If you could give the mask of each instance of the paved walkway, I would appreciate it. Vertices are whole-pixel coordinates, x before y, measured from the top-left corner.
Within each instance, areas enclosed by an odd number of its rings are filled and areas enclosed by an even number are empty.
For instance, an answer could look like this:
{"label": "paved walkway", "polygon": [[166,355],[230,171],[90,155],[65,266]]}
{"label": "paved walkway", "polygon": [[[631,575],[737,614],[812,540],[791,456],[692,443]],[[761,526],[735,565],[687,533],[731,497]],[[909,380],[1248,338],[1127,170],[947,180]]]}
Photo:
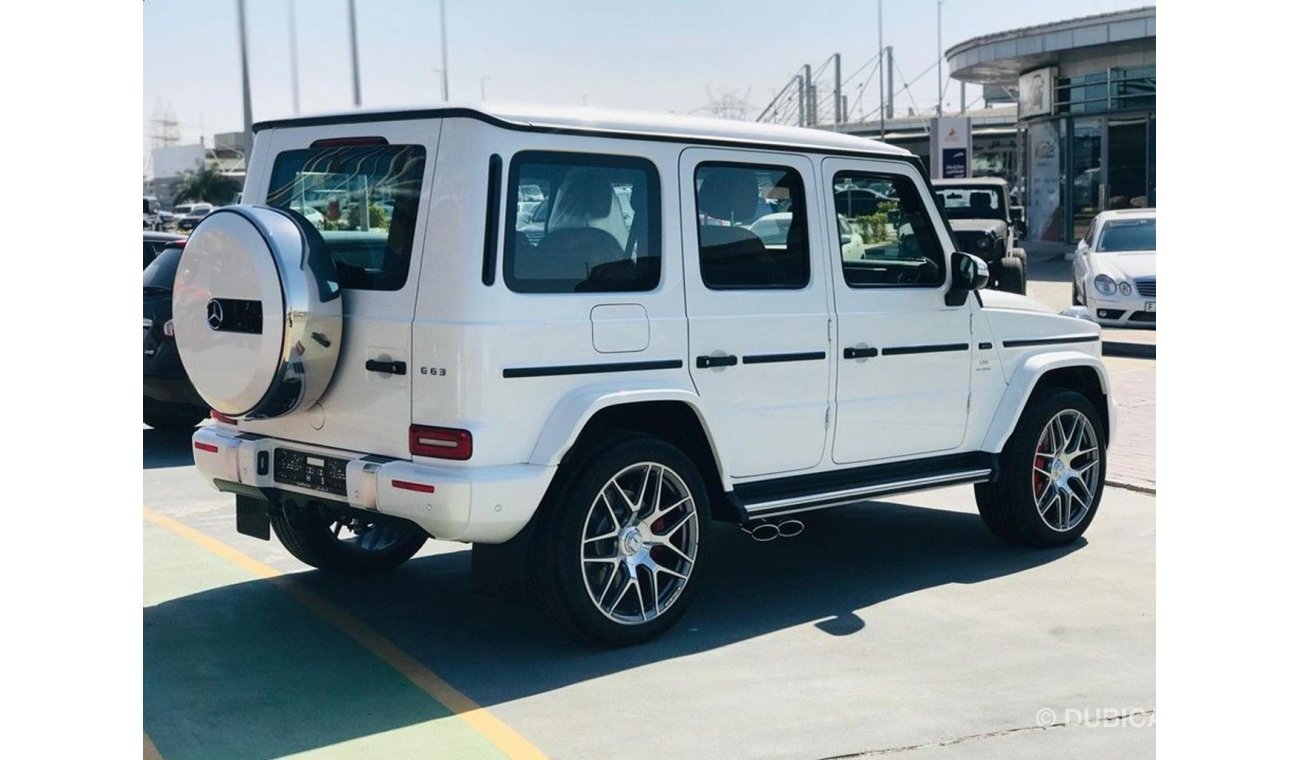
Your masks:
{"label": "paved walkway", "polygon": [[1156,480],[1156,370],[1154,361],[1139,359],[1121,359],[1107,358],[1107,364],[1112,388],[1118,407],[1118,426],[1114,444],[1108,458],[1107,483],[1155,493]]}

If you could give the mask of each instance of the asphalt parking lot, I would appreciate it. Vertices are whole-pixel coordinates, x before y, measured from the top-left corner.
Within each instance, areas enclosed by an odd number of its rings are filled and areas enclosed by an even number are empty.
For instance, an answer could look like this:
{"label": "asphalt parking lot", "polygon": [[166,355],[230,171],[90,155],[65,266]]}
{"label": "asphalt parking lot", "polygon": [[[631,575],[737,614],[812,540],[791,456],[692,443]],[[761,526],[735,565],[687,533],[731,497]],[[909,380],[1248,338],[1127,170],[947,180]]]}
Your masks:
{"label": "asphalt parking lot", "polygon": [[[824,758],[885,755],[913,758],[1151,757],[1155,746],[1155,498],[1147,493],[1109,486],[1085,542],[1059,551],[1028,551],[1003,545],[984,530],[969,487],[944,489],[831,511],[815,518],[800,537],[760,545],[732,527],[719,531],[714,571],[684,621],[660,640],[631,649],[590,649],[561,638],[527,608],[470,593],[468,547],[432,540],[416,558],[389,576],[366,581],[331,577],[305,568],[279,546],[235,533],[232,498],[205,487],[192,468],[188,436],[144,430],[144,726],[146,756],[190,757],[541,757]],[[1154,372],[1154,361],[1108,359],[1113,375]],[[1147,432],[1127,424],[1125,436],[1154,435],[1154,413]]]}

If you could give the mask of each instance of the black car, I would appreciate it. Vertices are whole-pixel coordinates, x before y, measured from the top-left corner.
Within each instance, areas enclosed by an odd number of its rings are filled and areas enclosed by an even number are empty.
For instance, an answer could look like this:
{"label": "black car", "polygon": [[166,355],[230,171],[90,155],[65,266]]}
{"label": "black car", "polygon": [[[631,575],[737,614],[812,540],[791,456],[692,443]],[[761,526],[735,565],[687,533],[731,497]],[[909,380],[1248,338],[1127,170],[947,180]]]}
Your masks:
{"label": "black car", "polygon": [[169,245],[185,239],[184,235],[153,231],[143,231],[143,267],[147,268],[161,251]]}
{"label": "black car", "polygon": [[209,416],[210,411],[189,380],[179,357],[172,328],[172,288],[184,245],[184,240],[174,242],[163,249],[144,271],[143,305],[144,309],[143,327],[144,335],[143,416],[145,424],[159,430],[190,429]]}

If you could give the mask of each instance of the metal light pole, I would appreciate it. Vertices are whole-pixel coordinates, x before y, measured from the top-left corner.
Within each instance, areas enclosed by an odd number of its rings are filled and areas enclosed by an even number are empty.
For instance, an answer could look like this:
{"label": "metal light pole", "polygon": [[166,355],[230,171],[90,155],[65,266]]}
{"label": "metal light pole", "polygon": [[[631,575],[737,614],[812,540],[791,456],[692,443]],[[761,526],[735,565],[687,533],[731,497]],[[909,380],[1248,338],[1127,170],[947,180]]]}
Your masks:
{"label": "metal light pole", "polygon": [[942,10],[943,0],[938,0],[937,5],[937,53],[938,55],[936,67],[937,75],[937,87],[938,99],[936,107],[936,115],[942,116],[943,79],[942,64],[943,66],[942,35]]}
{"label": "metal light pole", "polygon": [[[883,25],[883,0],[878,0],[878,66],[884,66]],[[885,132],[885,93],[884,72],[881,70],[880,83],[880,89],[879,128],[880,138],[883,140]]]}
{"label": "metal light pole", "polygon": [[247,51],[245,5],[244,0],[237,0],[238,15],[243,106],[244,131],[246,139],[252,132],[252,112]]}
{"label": "metal light pole", "polygon": [[295,0],[289,0],[289,38],[292,94],[293,102],[293,114],[298,115],[300,111],[297,44],[296,37],[296,23]]}
{"label": "metal light pole", "polygon": [[356,108],[361,106],[361,96],[359,70],[356,24],[355,0],[348,0],[348,14],[350,38],[352,69],[353,101]]}
{"label": "metal light pole", "polygon": [[442,68],[442,98],[444,102],[449,100],[447,39],[445,5],[445,0],[440,0],[440,25]]}

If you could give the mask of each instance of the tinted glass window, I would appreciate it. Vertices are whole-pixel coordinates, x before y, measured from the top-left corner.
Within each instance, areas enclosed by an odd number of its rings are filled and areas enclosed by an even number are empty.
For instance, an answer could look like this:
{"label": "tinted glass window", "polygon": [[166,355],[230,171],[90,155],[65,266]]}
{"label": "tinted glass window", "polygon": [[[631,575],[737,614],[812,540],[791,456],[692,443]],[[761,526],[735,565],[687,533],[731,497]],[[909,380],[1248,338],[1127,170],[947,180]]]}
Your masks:
{"label": "tinted glass window", "polygon": [[943,251],[931,218],[914,183],[908,178],[855,172],[838,172],[833,182],[837,208],[852,209],[855,213],[846,215],[846,221],[859,239],[841,240],[842,267],[846,283],[851,287],[935,286],[943,283],[945,274]]}
{"label": "tinted glass window", "polygon": [[621,292],[649,291],[657,287],[660,277],[660,199],[658,173],[651,161],[639,158],[567,153],[525,152],[517,154],[511,162],[506,196],[508,200],[503,262],[505,283],[512,291],[534,293]]}
{"label": "tinted glass window", "polygon": [[172,289],[173,284],[182,252],[182,248],[175,246],[164,248],[143,271],[143,286],[167,289]]}
{"label": "tinted glass window", "polygon": [[945,209],[949,219],[1005,219],[1006,211],[1003,206],[1001,192],[994,188],[969,188],[937,187],[936,195]]}
{"label": "tinted glass window", "polygon": [[276,157],[266,204],[296,213],[319,230],[331,252],[343,287],[356,289],[397,290],[405,284],[409,268],[426,154],[422,146],[398,145],[317,148],[287,151]]}
{"label": "tinted glass window", "polygon": [[711,289],[800,289],[808,284],[810,276],[807,211],[802,181],[796,170],[784,167],[707,163],[697,167],[695,175],[697,228],[701,274],[704,284]]}
{"label": "tinted glass window", "polygon": [[1100,252],[1155,251],[1156,246],[1156,228],[1155,219],[1116,219],[1108,222],[1102,227],[1096,250]]}

